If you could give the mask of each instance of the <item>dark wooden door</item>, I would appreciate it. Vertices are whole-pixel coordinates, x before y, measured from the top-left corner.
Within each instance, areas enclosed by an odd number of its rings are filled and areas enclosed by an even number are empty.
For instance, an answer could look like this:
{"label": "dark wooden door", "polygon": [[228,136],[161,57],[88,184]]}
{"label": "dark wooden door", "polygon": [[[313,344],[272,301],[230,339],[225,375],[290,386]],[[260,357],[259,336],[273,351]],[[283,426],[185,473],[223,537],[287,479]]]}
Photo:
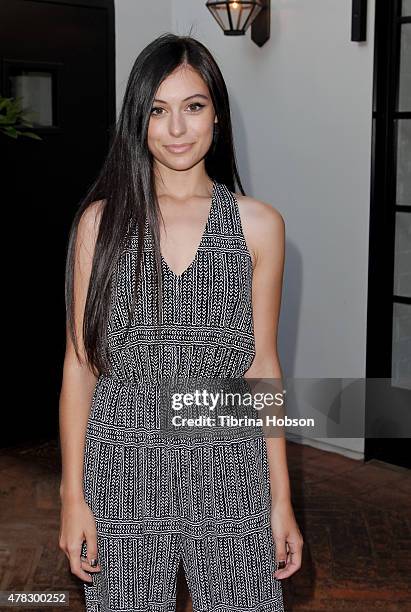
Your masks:
{"label": "dark wooden door", "polygon": [[33,131],[41,137],[41,141],[23,137],[13,138],[0,134],[1,145],[3,236],[7,241],[3,262],[3,282],[6,311],[4,322],[3,355],[7,364],[4,370],[4,393],[10,392],[3,408],[9,421],[7,427],[2,427],[2,445],[28,440],[45,438],[58,431],[58,404],[65,345],[64,269],[69,227],[80,199],[96,176],[107,152],[110,134],[115,121],[114,44],[114,10],[112,0],[64,1],[2,0],[0,4],[0,94],[6,97],[20,97],[34,115]]}

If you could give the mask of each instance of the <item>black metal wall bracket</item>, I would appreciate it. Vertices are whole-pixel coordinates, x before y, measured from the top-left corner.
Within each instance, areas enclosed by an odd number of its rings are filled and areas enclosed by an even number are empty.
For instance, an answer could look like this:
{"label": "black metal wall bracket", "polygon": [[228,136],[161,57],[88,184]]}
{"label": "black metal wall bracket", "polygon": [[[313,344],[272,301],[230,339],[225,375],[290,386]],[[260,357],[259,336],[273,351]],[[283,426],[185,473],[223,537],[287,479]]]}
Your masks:
{"label": "black metal wall bracket", "polygon": [[351,36],[351,41],[361,42],[366,40],[367,11],[367,0],[352,0],[352,13]]}
{"label": "black metal wall bracket", "polygon": [[270,4],[270,0],[262,0],[264,6],[254,21],[251,25],[251,38],[256,45],[262,47],[265,43],[270,37],[270,19],[271,15]]}

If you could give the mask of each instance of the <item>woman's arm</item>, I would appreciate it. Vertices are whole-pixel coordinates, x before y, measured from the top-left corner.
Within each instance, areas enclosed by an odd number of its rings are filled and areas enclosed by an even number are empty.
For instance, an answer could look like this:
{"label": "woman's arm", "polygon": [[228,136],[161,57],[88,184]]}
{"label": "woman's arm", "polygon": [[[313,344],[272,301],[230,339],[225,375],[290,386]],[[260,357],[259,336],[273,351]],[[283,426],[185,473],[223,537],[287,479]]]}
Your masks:
{"label": "woman's arm", "polygon": [[[90,574],[101,571],[100,565],[92,559],[98,559],[97,536],[94,515],[84,499],[83,488],[83,468],[86,430],[92,397],[97,378],[86,365],[85,353],[82,330],[84,309],[88,288],[95,245],[98,233],[102,205],[100,201],[91,204],[83,214],[79,222],[75,252],[74,281],[74,320],[80,361],[77,356],[66,324],[66,350],[63,369],[63,376],[59,407],[60,438],[62,473],[60,486],[61,508],[61,521],[59,540],[59,546],[69,558],[71,572],[87,582],[93,582]],[[87,560],[81,558],[81,550],[84,540],[87,546]]]}
{"label": "woman's arm", "polygon": [[66,349],[63,368],[63,375],[59,406],[60,441],[62,464],[62,474],[60,488],[61,499],[83,499],[83,469],[85,434],[92,396],[96,383],[97,378],[89,369],[86,364],[82,332],[84,310],[101,210],[101,202],[94,202],[85,212],[79,222],[76,248],[74,278],[75,322],[76,333],[81,362],[77,358],[67,325],[66,330]]}
{"label": "woman's arm", "polygon": [[[247,220],[243,227],[254,265],[253,278],[253,314],[256,354],[252,364],[246,374],[247,378],[266,379],[273,379],[274,387],[266,389],[271,393],[282,391],[282,373],[277,351],[277,336],[281,302],[285,252],[285,225],[281,214],[270,205],[250,198],[242,198],[244,202],[244,216]],[[299,569],[301,565],[301,555],[303,539],[296,523],[291,503],[291,495],[286,453],[286,441],[284,435],[278,435],[278,429],[276,435],[266,436],[267,455],[269,464],[272,507],[272,524],[276,545],[277,559],[287,561],[285,569],[277,570],[276,578],[286,578]]]}
{"label": "woman's arm", "polygon": [[85,365],[79,364],[73,348],[69,347],[66,351],[63,370],[63,380],[60,394],[59,411],[61,458],[62,464],[62,471],[60,487],[60,496],[62,501],[70,499],[83,499],[83,469],[85,434],[92,397],[96,382],[96,378]]}
{"label": "woman's arm", "polygon": [[[282,217],[278,211],[269,205],[258,202],[260,211],[256,211],[251,237],[254,248],[255,263],[253,275],[253,312],[256,352],[255,358],[247,373],[247,377],[281,380],[283,376],[277,352],[277,346],[278,324],[280,312],[285,254],[285,225]],[[289,502],[291,497],[287,464],[285,438],[281,437],[270,437],[266,438],[268,455],[270,466],[270,479],[273,505],[277,502]]]}

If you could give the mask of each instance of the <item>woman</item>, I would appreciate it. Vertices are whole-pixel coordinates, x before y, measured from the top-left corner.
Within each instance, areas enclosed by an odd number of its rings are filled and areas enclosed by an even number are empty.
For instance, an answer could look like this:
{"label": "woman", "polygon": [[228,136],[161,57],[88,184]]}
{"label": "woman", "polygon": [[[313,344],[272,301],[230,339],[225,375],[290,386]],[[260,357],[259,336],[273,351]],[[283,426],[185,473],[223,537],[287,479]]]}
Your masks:
{"label": "woman", "polygon": [[[60,547],[69,558],[71,571],[84,581],[86,607],[89,612],[126,610],[175,611],[177,565],[182,560],[195,611],[283,611],[281,581],[301,566],[302,539],[291,505],[284,439],[241,435],[229,440],[161,435],[159,389],[165,377],[281,378],[276,343],[283,271],[284,225],[281,215],[272,206],[245,196],[236,168],[227,91],[221,72],[207,49],[193,38],[164,34],[143,49],[132,68],[114,138],[100,175],[84,199],[74,220],[69,245],[66,270],[67,340],[60,404],[60,428],[62,459]],[[159,216],[165,221],[166,232],[160,231]],[[234,178],[243,195],[234,194]]]}

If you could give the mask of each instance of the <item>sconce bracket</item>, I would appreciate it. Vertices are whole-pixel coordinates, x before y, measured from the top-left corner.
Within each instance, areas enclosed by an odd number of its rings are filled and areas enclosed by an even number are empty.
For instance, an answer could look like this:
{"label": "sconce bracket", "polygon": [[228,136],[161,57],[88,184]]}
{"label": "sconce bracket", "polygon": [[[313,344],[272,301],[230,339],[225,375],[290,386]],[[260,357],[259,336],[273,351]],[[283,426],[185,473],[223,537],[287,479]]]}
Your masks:
{"label": "sconce bracket", "polygon": [[270,0],[261,0],[264,6],[255,19],[251,25],[251,38],[255,44],[256,44],[260,47],[262,47],[270,37],[270,17],[271,13],[270,8]]}
{"label": "sconce bracket", "polygon": [[367,0],[352,0],[352,13],[351,36],[351,41],[361,42],[362,41],[366,41],[367,15]]}

